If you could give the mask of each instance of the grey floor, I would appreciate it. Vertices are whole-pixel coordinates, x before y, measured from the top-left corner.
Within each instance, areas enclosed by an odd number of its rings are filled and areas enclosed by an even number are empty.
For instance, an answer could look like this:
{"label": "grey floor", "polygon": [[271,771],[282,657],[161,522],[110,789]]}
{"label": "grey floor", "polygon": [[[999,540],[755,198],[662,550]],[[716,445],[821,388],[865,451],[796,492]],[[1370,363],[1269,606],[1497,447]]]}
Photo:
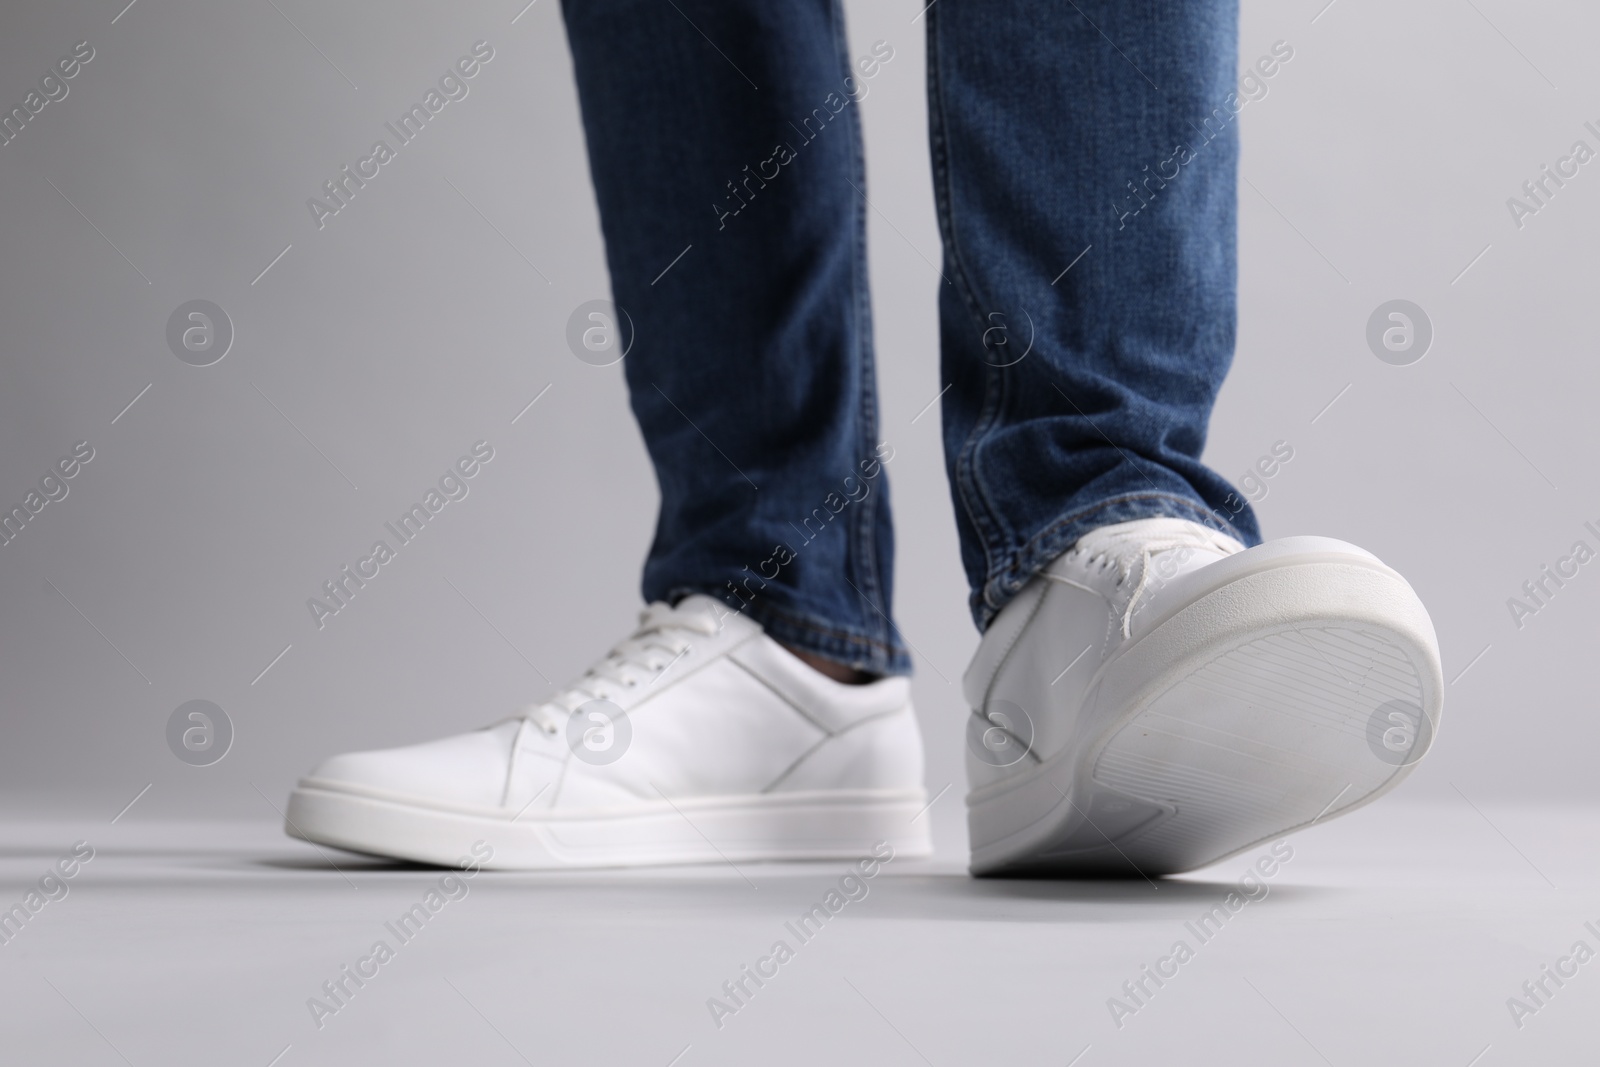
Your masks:
{"label": "grey floor", "polygon": [[[1599,946],[1600,812],[1570,808],[1482,806],[1463,798],[1453,805],[1391,801],[1288,838],[1294,855],[1202,942],[1196,921],[1229,897],[1257,852],[1180,879],[1118,883],[971,880],[949,859],[892,862],[805,943],[785,927],[836,884],[845,863],[549,875],[486,873],[445,885],[426,924],[402,942],[388,925],[439,886],[442,872],[309,848],[263,823],[140,821],[137,807],[114,823],[13,822],[0,827],[3,907],[9,907],[79,840],[95,853],[0,949],[4,1063],[301,1065],[346,1063],[603,1064],[1080,1064],[1200,1063],[1478,1065],[1595,1063],[1600,962],[1561,964],[1577,973],[1532,1001],[1520,988],[1583,943]],[[717,1026],[707,1002],[721,991],[783,939],[794,953]],[[384,940],[393,954],[318,1021],[307,1002],[359,960]],[[1193,955],[1135,1002],[1120,989],[1184,941]],[[1117,1022],[1108,1003],[1115,996],[1132,1009]],[[1510,997],[1537,1009],[1513,1019]]]}

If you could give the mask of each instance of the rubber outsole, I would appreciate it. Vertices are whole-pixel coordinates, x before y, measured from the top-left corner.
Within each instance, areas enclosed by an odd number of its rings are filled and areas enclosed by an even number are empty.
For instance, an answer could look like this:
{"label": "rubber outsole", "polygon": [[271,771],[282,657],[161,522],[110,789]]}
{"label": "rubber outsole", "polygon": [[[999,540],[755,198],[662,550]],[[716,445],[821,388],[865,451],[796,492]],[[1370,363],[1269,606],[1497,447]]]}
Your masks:
{"label": "rubber outsole", "polygon": [[1114,656],[1102,668],[1084,703],[1086,723],[1105,723],[1049,760],[969,797],[973,873],[1073,876],[1153,876],[1195,869],[1369,802],[1393,788],[1410,772],[1437,735],[1442,699],[1437,645],[1426,612],[1404,579],[1375,561],[1354,557],[1280,566],[1244,575],[1198,599]]}
{"label": "rubber outsole", "polygon": [[442,866],[458,866],[469,861],[488,869],[584,869],[708,863],[859,858],[884,840],[902,857],[931,855],[922,789],[837,791],[687,799],[569,813],[458,810],[304,780],[291,795],[284,828],[292,836],[345,850]]}

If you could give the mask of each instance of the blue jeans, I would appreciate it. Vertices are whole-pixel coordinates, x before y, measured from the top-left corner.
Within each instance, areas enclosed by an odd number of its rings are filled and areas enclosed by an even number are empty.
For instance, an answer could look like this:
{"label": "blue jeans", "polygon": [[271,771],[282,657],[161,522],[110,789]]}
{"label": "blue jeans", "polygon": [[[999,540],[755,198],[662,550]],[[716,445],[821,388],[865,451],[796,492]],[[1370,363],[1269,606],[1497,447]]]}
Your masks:
{"label": "blue jeans", "polygon": [[[707,592],[756,619],[780,642],[874,673],[908,672],[909,655],[891,616],[893,541],[887,482],[897,435],[879,426],[865,252],[868,210],[857,102],[894,62],[895,42],[879,42],[850,56],[838,0],[563,0],[615,300],[633,320],[636,338],[624,364],[633,408],[657,472],[662,509],[642,580],[647,601]],[[1213,402],[1231,360],[1235,333],[1236,1],[1023,3],[1019,0],[939,0],[926,10],[931,156],[944,252],[940,298],[944,446],[972,612],[980,630],[1042,568],[1091,528],[1155,515],[1193,519],[1255,544],[1260,535],[1249,503],[1200,461]]]}

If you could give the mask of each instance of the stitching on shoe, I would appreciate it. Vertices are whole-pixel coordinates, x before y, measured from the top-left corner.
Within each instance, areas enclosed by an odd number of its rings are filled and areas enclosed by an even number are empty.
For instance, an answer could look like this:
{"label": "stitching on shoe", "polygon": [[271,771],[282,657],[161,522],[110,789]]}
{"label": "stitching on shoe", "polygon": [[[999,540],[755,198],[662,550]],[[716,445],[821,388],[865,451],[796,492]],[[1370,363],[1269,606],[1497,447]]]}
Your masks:
{"label": "stitching on shoe", "polygon": [[912,706],[908,703],[892,710],[872,715],[843,729],[836,734],[826,735],[811,746],[786,768],[770,783],[760,790],[761,795],[771,793],[803,765],[812,756],[828,743],[840,739],[846,734],[860,728],[901,713],[909,713],[913,715]]}
{"label": "stitching on shoe", "polygon": [[825,725],[817,720],[804,709],[745,664],[729,655],[728,660],[749,676],[771,692],[792,709],[804,720],[823,732],[824,740],[837,735]]}

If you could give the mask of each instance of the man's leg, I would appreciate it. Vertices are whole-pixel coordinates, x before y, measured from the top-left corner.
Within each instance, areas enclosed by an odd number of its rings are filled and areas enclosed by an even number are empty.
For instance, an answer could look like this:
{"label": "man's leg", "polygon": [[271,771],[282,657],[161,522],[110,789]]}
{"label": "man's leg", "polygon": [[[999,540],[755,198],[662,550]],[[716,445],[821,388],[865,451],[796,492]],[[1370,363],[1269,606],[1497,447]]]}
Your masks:
{"label": "man's leg", "polygon": [[889,620],[893,549],[885,469],[893,450],[879,447],[864,245],[863,174],[855,90],[838,0],[568,0],[564,5],[615,298],[631,318],[637,337],[624,363],[634,409],[657,473],[662,511],[642,582],[647,602],[704,592],[745,613],[791,649],[876,674],[904,673],[910,661]]}
{"label": "man's leg", "polygon": [[[1236,0],[1176,4],[941,0],[927,11],[933,155],[949,282],[941,292],[947,455],[974,615],[986,632],[963,683],[971,707],[968,810],[974,872],[1161,874],[1195,868],[1353,808],[1396,786],[1428,749],[1443,703],[1437,643],[1426,609],[1403,578],[1369,553],[1334,538],[1296,537],[1261,545],[1253,512],[1229,484],[1200,463],[1211,407],[1231,359],[1235,328]],[[1275,863],[1294,855],[1280,842]]]}
{"label": "man's leg", "polygon": [[[837,0],[566,0],[565,7],[615,297],[635,330],[624,364],[632,402],[659,479],[662,512],[642,583],[649,604],[634,628],[580,676],[492,727],[404,748],[342,754],[320,764],[292,794],[285,821],[292,834],[357,851],[451,865],[467,853],[487,866],[546,868],[756,860],[922,856],[930,851],[920,735],[910,696],[907,656],[889,619],[891,544],[885,470],[894,453],[878,445],[864,256],[863,182],[855,94]],[[604,522],[601,493],[578,519]]]}
{"label": "man's leg", "polygon": [[1228,105],[1236,76],[1237,0],[1205,0],[1179,5],[1123,4],[1100,0],[1048,5],[944,0],[927,10],[930,123],[946,279],[940,295],[944,376],[953,385],[943,403],[946,452],[974,615],[982,627],[1041,569],[1090,529],[1147,516],[1176,516],[1211,525],[1249,544],[1260,538],[1250,506],[1200,460],[1212,404],[1231,360],[1235,331],[1235,187],[1238,121]]}

